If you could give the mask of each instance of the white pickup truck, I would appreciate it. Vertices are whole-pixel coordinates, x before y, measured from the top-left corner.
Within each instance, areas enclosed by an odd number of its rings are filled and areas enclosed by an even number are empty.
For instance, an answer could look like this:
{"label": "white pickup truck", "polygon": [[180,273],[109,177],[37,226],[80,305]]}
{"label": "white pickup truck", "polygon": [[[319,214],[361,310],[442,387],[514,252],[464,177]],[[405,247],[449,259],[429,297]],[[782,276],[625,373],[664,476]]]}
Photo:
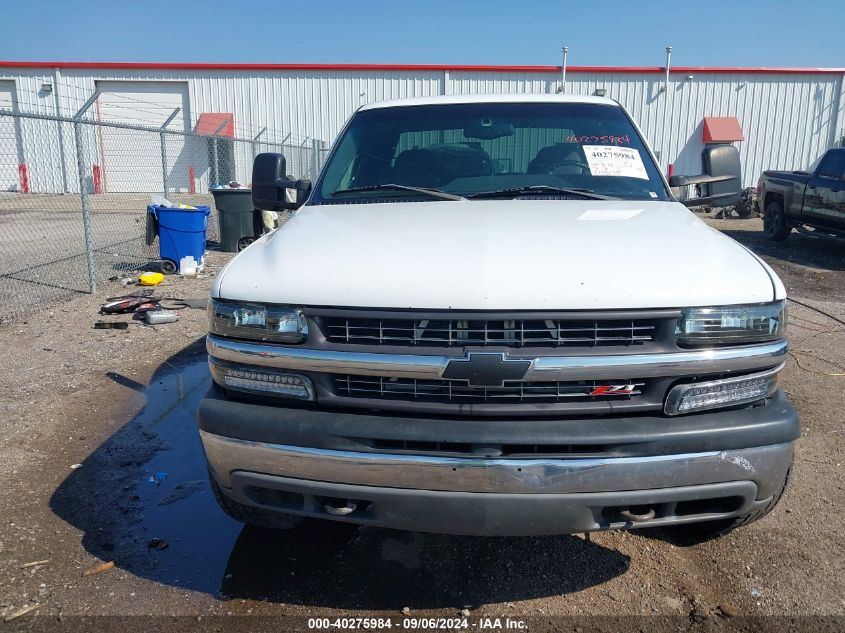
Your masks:
{"label": "white pickup truck", "polygon": [[797,414],[778,386],[787,350],[785,287],[767,265],[747,249],[708,226],[675,200],[638,128],[620,105],[610,99],[551,95],[433,97],[370,104],[359,108],[341,132],[316,183],[289,180],[283,155],[259,154],[253,170],[253,201],[258,210],[298,209],[292,219],[236,256],[219,274],[212,290],[207,343],[213,386],[199,407],[198,422],[215,495],[226,513],[246,523],[285,529],[306,516],[427,532],[485,535],[530,535],[672,525],[719,534],[769,513],[785,490],[799,428]]}

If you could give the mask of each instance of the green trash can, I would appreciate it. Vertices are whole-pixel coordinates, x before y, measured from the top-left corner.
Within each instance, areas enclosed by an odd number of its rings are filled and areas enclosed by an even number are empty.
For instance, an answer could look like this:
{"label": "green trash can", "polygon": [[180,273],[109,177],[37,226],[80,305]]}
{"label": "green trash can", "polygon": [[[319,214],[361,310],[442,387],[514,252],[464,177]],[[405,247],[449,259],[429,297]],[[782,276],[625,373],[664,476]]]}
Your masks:
{"label": "green trash can", "polygon": [[218,213],[218,220],[221,249],[226,252],[238,252],[250,244],[262,234],[263,230],[260,211],[253,209],[251,189],[234,189],[223,188],[211,190]]}

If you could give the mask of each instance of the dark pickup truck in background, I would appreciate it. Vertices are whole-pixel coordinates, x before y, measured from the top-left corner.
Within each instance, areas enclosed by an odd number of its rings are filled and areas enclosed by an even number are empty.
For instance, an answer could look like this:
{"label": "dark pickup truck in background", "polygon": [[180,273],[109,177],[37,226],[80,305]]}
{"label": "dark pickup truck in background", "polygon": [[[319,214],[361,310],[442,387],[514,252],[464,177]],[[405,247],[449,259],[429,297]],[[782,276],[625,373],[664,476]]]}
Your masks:
{"label": "dark pickup truck in background", "polygon": [[845,148],[836,148],[827,151],[808,171],[765,171],[758,180],[756,204],[764,219],[764,231],[769,239],[779,241],[787,239],[794,227],[805,233],[825,234],[845,238]]}

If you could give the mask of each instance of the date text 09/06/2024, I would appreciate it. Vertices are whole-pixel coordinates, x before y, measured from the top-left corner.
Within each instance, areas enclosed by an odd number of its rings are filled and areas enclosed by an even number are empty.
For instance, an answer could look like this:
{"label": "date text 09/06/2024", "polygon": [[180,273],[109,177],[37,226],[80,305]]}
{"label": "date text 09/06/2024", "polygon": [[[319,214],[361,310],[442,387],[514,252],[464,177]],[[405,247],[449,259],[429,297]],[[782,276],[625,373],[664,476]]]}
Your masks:
{"label": "date text 09/06/2024", "polygon": [[339,629],[344,630],[379,630],[396,628],[402,630],[465,630],[469,629],[488,630],[527,630],[527,624],[524,620],[511,618],[487,617],[481,617],[472,622],[467,618],[405,617],[400,619],[386,618],[372,618],[360,617],[358,618],[309,618],[307,622],[308,629],[317,630]]}

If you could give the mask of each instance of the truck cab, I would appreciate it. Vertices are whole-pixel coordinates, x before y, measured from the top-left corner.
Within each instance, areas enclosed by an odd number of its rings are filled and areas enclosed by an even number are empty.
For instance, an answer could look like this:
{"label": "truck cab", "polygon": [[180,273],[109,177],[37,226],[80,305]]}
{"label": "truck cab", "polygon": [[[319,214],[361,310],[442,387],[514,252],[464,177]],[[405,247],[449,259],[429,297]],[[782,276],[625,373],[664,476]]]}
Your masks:
{"label": "truck cab", "polygon": [[255,159],[252,188],[256,209],[296,209],[291,220],[242,251],[219,273],[211,293],[207,345],[213,386],[199,407],[198,424],[214,492],[225,512],[246,523],[285,529],[308,517],[419,531],[481,535],[536,535],[661,526],[721,533],[757,519],[771,510],[785,489],[799,427],[797,415],[778,385],[787,350],[785,288],[761,259],[701,221],[675,200],[639,130],[620,104],[605,98],[556,95],[486,95],[421,98],[370,104],[358,109],[339,136],[317,181],[288,180],[284,156],[264,153]]}
{"label": "truck cab", "polygon": [[845,236],[845,148],[835,148],[827,151],[807,171],[765,171],[758,180],[756,204],[764,219],[764,230],[769,238],[776,241],[786,240],[794,227],[805,232],[814,231],[839,237]]}

